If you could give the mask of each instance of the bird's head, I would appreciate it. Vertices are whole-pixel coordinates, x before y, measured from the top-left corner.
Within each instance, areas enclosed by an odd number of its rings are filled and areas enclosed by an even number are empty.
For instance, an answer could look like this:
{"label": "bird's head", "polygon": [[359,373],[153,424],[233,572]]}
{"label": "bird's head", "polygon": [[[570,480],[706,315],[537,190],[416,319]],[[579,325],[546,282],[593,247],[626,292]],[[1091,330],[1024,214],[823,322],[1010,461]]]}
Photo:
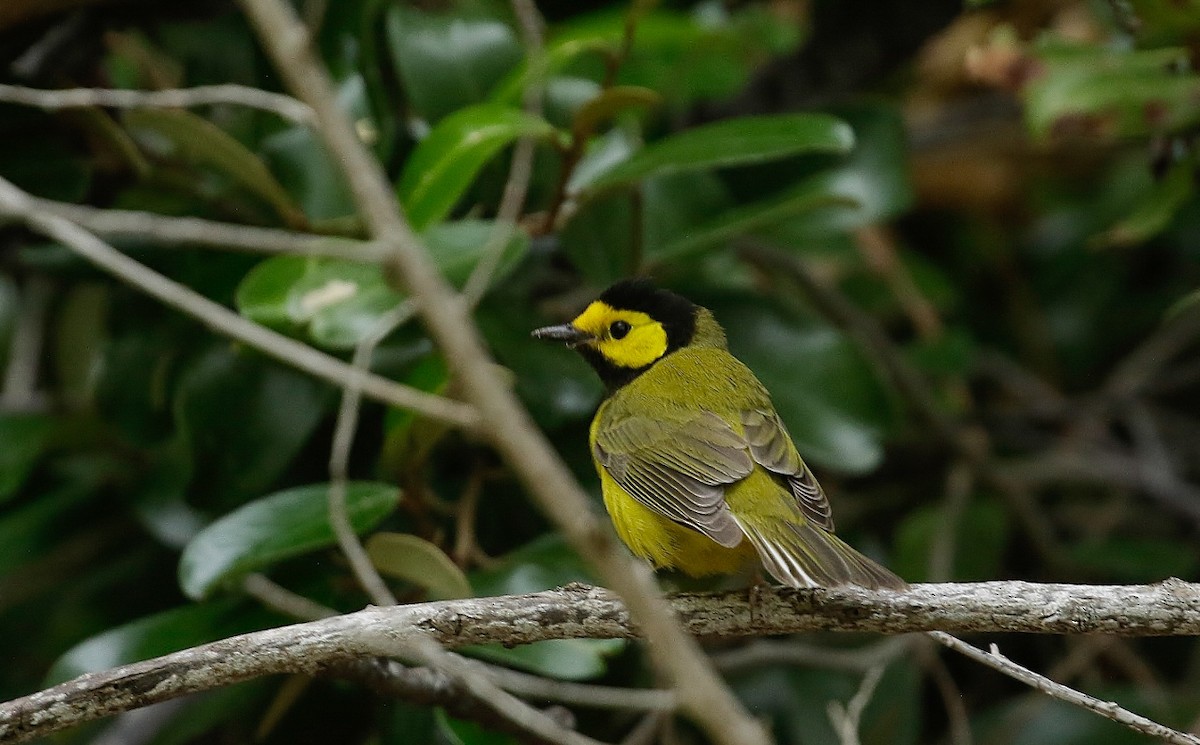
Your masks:
{"label": "bird's head", "polygon": [[662,358],[685,346],[701,343],[724,346],[724,336],[709,312],[675,293],[655,287],[644,279],[621,281],[611,286],[569,323],[536,329],[533,333],[534,338],[562,342],[575,349],[590,363],[610,390],[615,390],[647,370]]}

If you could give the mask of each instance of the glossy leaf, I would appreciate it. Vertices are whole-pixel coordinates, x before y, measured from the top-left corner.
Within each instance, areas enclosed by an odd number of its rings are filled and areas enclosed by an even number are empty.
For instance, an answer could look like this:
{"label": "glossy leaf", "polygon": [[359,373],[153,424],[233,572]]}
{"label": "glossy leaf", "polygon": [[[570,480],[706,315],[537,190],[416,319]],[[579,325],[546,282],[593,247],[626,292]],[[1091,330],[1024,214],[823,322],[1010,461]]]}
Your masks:
{"label": "glossy leaf", "polygon": [[69,540],[68,528],[71,524],[71,518],[89,498],[94,496],[91,490],[74,485],[67,485],[39,495],[37,499],[18,508],[6,510],[0,517],[0,544],[4,549],[0,554],[0,578],[23,565],[40,559],[60,541]]}
{"label": "glossy leaf", "polygon": [[0,503],[10,499],[21,487],[50,442],[56,428],[54,420],[44,415],[0,414]]}
{"label": "glossy leaf", "polygon": [[396,72],[404,86],[404,92],[415,111],[429,121],[435,121],[463,107],[483,101],[486,95],[507,73],[518,65],[523,56],[515,31],[507,25],[495,19],[460,15],[436,15],[401,5],[391,5],[386,11],[384,26],[387,43]]}
{"label": "glossy leaf", "polygon": [[771,305],[743,296],[730,294],[711,298],[694,298],[712,311],[729,332],[730,351],[751,368],[767,388],[800,453],[810,463],[851,473],[864,473],[876,468],[883,456],[882,441],[891,419],[891,406],[886,391],[853,343],[829,326],[801,326]]}
{"label": "glossy leaf", "polygon": [[1128,215],[1115,225],[1095,237],[1091,243],[1100,246],[1125,246],[1141,243],[1162,232],[1169,224],[1176,214],[1191,198],[1195,192],[1194,164],[1186,161],[1175,164],[1164,177],[1141,194]]}
{"label": "glossy leaf", "polygon": [[[958,519],[955,536],[949,537],[942,535],[947,528],[942,504],[925,506],[904,517],[897,532],[895,557],[891,567],[911,582],[928,581],[981,581],[995,578],[1002,564],[1010,533],[1009,517],[1003,506],[993,501],[974,498]],[[948,569],[952,572],[949,577],[930,578],[929,573],[930,554],[939,541],[949,540],[956,549]]]}
{"label": "glossy leaf", "polygon": [[1179,132],[1200,122],[1200,109],[1194,103],[1200,96],[1200,75],[1180,71],[1188,68],[1187,50],[1169,48],[1133,51],[1117,51],[1101,48],[1075,47],[1050,47],[1038,51],[1036,55],[1042,69],[1024,90],[1026,124],[1036,138],[1079,136],[1104,140]]}
{"label": "glossy leaf", "polygon": [[847,158],[829,160],[796,182],[787,193],[800,200],[805,193],[813,200],[823,197],[824,201],[789,218],[775,223],[765,232],[779,240],[801,246],[808,244],[813,237],[836,235],[900,214],[909,208],[915,197],[909,169],[904,123],[896,110],[886,106],[866,105],[839,110],[839,115],[852,126],[856,137],[856,146]]}
{"label": "glossy leaf", "polygon": [[[209,525],[188,544],[181,557],[179,567],[180,586],[190,598],[199,599],[212,595],[220,586],[234,582],[250,572],[261,570],[286,559],[334,544],[336,540],[328,519],[329,484],[315,484],[287,490],[250,502]],[[399,490],[391,485],[368,482],[353,482],[347,488],[346,499],[348,515],[356,532],[362,533],[372,528],[393,511],[399,498]]]}
{"label": "glossy leaf", "polygon": [[653,246],[646,254],[647,260],[657,262],[679,261],[710,248],[720,246],[738,237],[777,226],[782,223],[824,208],[854,204],[852,198],[833,192],[825,181],[814,179],[805,182],[783,193],[755,203],[729,209],[711,218],[685,228],[681,226],[674,238]]}
{"label": "glossy leaf", "polygon": [[830,115],[808,113],[736,118],[688,129],[648,145],[629,159],[600,175],[592,183],[582,185],[585,190],[592,192],[634,183],[649,176],[758,163],[806,153],[848,153],[854,145],[854,133],[846,123]]}
{"label": "glossy leaf", "polygon": [[145,108],[128,110],[125,114],[125,123],[137,137],[155,149],[165,149],[166,154],[175,156],[195,165],[211,169],[225,176],[270,204],[285,222],[297,226],[305,224],[306,219],[293,202],[289,194],[258,157],[234,138],[211,122],[186,110]]}
{"label": "glossy leaf", "polygon": [[[247,274],[237,290],[236,304],[243,315],[262,324],[286,330],[302,330],[319,346],[335,349],[351,349],[373,332],[382,317],[404,299],[404,295],[391,287],[378,266],[328,258],[293,256],[277,256],[262,262]],[[474,219],[434,225],[423,236],[433,259],[446,278],[458,287],[464,284],[485,250],[492,247],[493,231],[497,233],[501,259],[492,278],[493,284],[504,279],[526,254],[530,243],[526,234],[511,226],[494,227],[495,223]]]}
{"label": "glossy leaf", "polygon": [[[261,146],[263,157],[288,191],[311,220],[327,220],[355,214],[353,196],[340,170],[317,133],[311,127],[296,125],[271,135],[263,140]],[[360,76],[353,76],[338,86],[338,101],[342,109],[359,124],[373,126],[364,79]]]}
{"label": "glossy leaf", "polygon": [[589,680],[603,675],[608,668],[608,659],[621,652],[625,647],[625,641],[618,639],[563,639],[542,641],[508,648],[498,644],[469,646],[461,650],[471,656],[508,667],[533,673],[546,677],[564,680]]}
{"label": "glossy leaf", "polygon": [[189,489],[193,495],[208,495],[224,508],[267,491],[292,462],[332,403],[328,387],[295,370],[218,343],[188,362],[172,402],[175,425],[189,459],[192,478]]}
{"label": "glossy leaf", "polygon": [[437,600],[472,597],[471,585],[462,571],[447,554],[434,544],[415,535],[396,533],[376,533],[366,542],[366,549],[373,564],[384,575],[405,581],[428,590],[431,598]]}
{"label": "glossy leaf", "polygon": [[[581,56],[592,55],[599,59],[606,55],[616,54],[619,48],[611,41],[601,38],[586,38],[575,38],[555,39],[546,45],[541,71],[543,77],[551,80]],[[530,68],[527,62],[523,60],[518,66],[494,87],[488,96],[488,101],[515,106],[520,104],[525,89],[531,79]]]}
{"label": "glossy leaf", "polygon": [[459,110],[438,123],[409,157],[399,179],[397,193],[414,228],[420,232],[445,218],[468,190],[480,169],[504,147],[521,137],[549,138],[555,134],[554,128],[542,119],[519,109],[492,104],[483,104]]}

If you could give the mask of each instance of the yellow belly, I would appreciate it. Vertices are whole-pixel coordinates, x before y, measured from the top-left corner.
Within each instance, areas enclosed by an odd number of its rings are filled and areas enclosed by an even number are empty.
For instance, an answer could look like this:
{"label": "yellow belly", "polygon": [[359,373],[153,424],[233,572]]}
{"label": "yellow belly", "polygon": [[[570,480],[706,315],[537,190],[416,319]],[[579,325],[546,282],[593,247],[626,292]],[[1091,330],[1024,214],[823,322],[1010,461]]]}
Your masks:
{"label": "yellow belly", "polygon": [[748,539],[732,549],[724,547],[699,532],[682,526],[658,514],[635,500],[608,475],[603,468],[599,468],[605,505],[618,535],[634,554],[648,560],[657,568],[673,568],[695,577],[716,574],[735,574],[757,559],[757,555]]}

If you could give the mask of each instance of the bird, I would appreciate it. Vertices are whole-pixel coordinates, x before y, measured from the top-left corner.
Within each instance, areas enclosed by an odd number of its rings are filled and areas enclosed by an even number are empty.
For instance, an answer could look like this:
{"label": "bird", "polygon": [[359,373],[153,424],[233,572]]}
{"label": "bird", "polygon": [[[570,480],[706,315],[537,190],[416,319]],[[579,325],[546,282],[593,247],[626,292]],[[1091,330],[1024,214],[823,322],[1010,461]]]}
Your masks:
{"label": "bird", "polygon": [[660,569],[672,569],[696,577],[743,572],[757,561],[780,584],[794,588],[854,585],[870,589],[903,590],[904,580],[835,537],[830,501],[795,446],[765,387],[750,369],[729,352],[725,332],[710,311],[641,277],[614,283],[569,323],[534,329],[536,339],[563,343],[583,356],[604,383],[607,392],[590,425],[589,443],[604,502],[617,534],[633,553]]}

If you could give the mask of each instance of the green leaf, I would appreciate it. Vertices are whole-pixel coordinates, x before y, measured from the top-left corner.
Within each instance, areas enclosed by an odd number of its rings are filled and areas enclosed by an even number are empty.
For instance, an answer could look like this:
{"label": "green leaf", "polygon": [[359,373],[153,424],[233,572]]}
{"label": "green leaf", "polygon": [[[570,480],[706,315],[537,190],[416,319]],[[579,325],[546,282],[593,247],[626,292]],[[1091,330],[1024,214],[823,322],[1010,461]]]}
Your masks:
{"label": "green leaf", "polygon": [[1036,52],[1043,69],[1024,89],[1026,125],[1035,137],[1042,139],[1071,135],[1106,140],[1180,132],[1200,122],[1200,108],[1194,104],[1200,97],[1200,75],[1180,72],[1189,68],[1187,49],[1171,48],[1130,51],[1107,48],[1046,46]]}
{"label": "green leaf", "polygon": [[480,169],[504,147],[520,137],[550,138],[557,131],[544,120],[518,109],[492,104],[481,104],[460,110],[442,120],[417,147],[406,162],[397,186],[397,193],[415,230],[422,231],[445,218],[468,190]]}
{"label": "green leaf", "polygon": [[1122,220],[1094,238],[1092,244],[1100,247],[1133,245],[1143,242],[1165,230],[1180,208],[1187,203],[1195,191],[1194,164],[1187,159],[1174,165],[1163,178],[1141,193],[1131,210]]}
{"label": "green leaf", "polygon": [[712,311],[729,333],[730,350],[753,371],[766,386],[799,451],[808,462],[850,473],[865,473],[874,469],[883,459],[882,439],[891,421],[892,406],[884,388],[852,342],[835,330],[825,325],[801,326],[771,305],[751,296],[730,293],[708,298],[692,298]]}
{"label": "green leaf", "polygon": [[582,185],[585,190],[592,192],[633,184],[649,176],[759,163],[806,153],[848,153],[854,146],[854,133],[846,123],[830,115],[806,113],[734,118],[686,130],[650,144],[627,160],[601,175],[592,183]]}
{"label": "green leaf", "polygon": [[57,426],[53,419],[44,415],[26,414],[0,414],[0,490],[0,504],[11,499],[20,489],[49,444]]}
{"label": "green leaf", "polygon": [[[240,312],[251,320],[276,328],[292,331],[303,330],[318,346],[340,350],[352,349],[374,331],[382,317],[404,300],[404,295],[392,288],[378,266],[330,258],[293,256],[276,256],[262,262],[247,274],[237,289],[235,301]],[[496,234],[501,258],[492,279],[493,284],[505,278],[525,256],[529,247],[529,237],[514,226],[478,220],[465,220],[435,225],[426,231],[423,238],[436,265],[452,284],[462,287]]]}
{"label": "green leaf", "polygon": [[193,477],[189,490],[192,495],[210,495],[223,505],[237,504],[270,488],[289,466],[325,414],[330,401],[330,390],[322,383],[289,367],[240,351],[225,344],[215,344],[187,365],[171,403],[177,429],[190,456]]}
{"label": "green leaf", "polygon": [[[283,560],[334,544],[336,540],[328,516],[329,484],[315,484],[287,490],[253,501],[224,516],[200,532],[184,549],[179,566],[179,585],[190,598],[199,599],[210,596],[221,586],[234,582],[249,573],[263,569]],[[352,482],[347,487],[346,502],[350,521],[356,532],[363,533],[372,528],[393,511],[399,499],[399,490],[391,485],[371,482]]]}
{"label": "green leaf", "polygon": [[60,541],[66,540],[72,536],[71,519],[88,499],[95,496],[93,488],[72,484],[41,494],[32,502],[16,509],[10,509],[0,516],[0,544],[4,549],[0,554],[0,578],[23,565],[38,560]]}
{"label": "green leaf", "polygon": [[[999,503],[975,497],[959,518],[956,535],[951,538],[956,550],[952,560],[950,577],[936,578],[937,581],[981,581],[995,579],[1003,564],[1004,552],[1007,547],[1010,529],[1007,511]],[[926,505],[905,516],[896,533],[895,557],[892,563],[895,570],[910,581],[929,581],[929,560],[931,551],[938,541],[945,539],[940,535],[946,528],[942,505]]]}
{"label": "green leaf", "polygon": [[87,673],[100,671],[166,654],[267,626],[276,618],[259,609],[248,609],[241,600],[222,600],[189,605],[154,614],[105,631],[74,646],[57,659],[46,676],[45,685],[54,685]]}
{"label": "green leaf", "polygon": [[414,110],[429,121],[435,121],[466,106],[483,101],[488,92],[521,61],[523,55],[515,33],[509,26],[495,19],[466,17],[462,14],[438,16],[393,3],[386,11],[384,30],[396,72],[404,86],[404,92]]}
{"label": "green leaf", "polygon": [[[555,76],[561,72],[583,55],[595,55],[599,60],[606,55],[615,55],[619,49],[612,41],[601,38],[566,38],[553,40],[547,44],[543,54],[541,77],[548,80],[552,83]],[[493,88],[487,97],[491,102],[516,106],[520,104],[525,89],[531,78],[531,69],[527,60],[522,60],[519,65]]]}
{"label": "green leaf", "polygon": [[586,680],[601,676],[606,672],[608,659],[624,650],[625,641],[620,639],[565,639],[543,641],[507,648],[499,644],[467,646],[460,651],[474,657],[546,677],[564,680]]}
{"label": "green leaf", "polygon": [[770,228],[788,220],[836,205],[854,204],[851,198],[834,193],[823,180],[812,179],[784,192],[761,201],[723,211],[717,217],[680,229],[674,238],[648,247],[646,260],[657,262],[677,262],[710,248],[722,245],[738,237]]}
{"label": "green leaf", "polygon": [[[328,220],[355,214],[353,196],[340,170],[317,133],[310,127],[297,125],[271,135],[262,141],[261,148],[265,161],[311,220]],[[363,76],[354,75],[339,86],[338,101],[342,109],[357,122],[370,122],[370,111]]]}
{"label": "green leaf", "polygon": [[1167,577],[1191,577],[1200,565],[1200,560],[1193,546],[1179,543],[1169,538],[1148,538],[1129,536],[1110,536],[1105,538],[1089,540],[1072,544],[1069,549],[1073,560],[1083,566],[1089,567],[1114,581],[1134,583],[1158,581]]}
{"label": "green leaf", "polygon": [[135,136],[152,147],[191,163],[220,173],[270,204],[287,224],[298,227],[305,225],[307,220],[293,202],[289,194],[261,160],[238,141],[209,121],[185,110],[144,108],[125,111],[124,121]]}
{"label": "green leaf", "polygon": [[376,568],[385,575],[403,580],[428,590],[432,599],[439,600],[472,597],[471,586],[463,572],[446,553],[434,544],[415,535],[396,533],[376,533],[366,542],[366,550]]}
{"label": "green leaf", "polygon": [[866,105],[839,110],[838,114],[853,127],[857,144],[849,157],[826,163],[816,171],[798,181],[787,193],[800,200],[806,194],[815,200],[824,195],[824,202],[800,211],[796,216],[776,223],[766,232],[777,239],[797,245],[807,245],[813,237],[835,235],[900,214],[913,203],[914,193],[909,172],[906,136],[903,120],[895,109],[886,106]]}

